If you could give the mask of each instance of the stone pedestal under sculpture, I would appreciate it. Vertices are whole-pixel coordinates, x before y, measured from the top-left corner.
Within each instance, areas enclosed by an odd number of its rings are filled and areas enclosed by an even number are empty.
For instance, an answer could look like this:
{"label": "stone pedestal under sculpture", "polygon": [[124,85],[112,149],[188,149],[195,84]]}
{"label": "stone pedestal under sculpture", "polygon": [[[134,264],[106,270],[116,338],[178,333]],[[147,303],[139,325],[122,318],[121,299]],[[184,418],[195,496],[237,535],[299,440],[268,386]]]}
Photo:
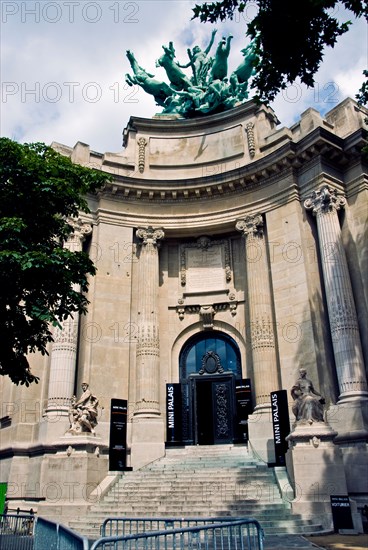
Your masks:
{"label": "stone pedestal under sculpture", "polygon": [[[294,401],[292,408],[296,421],[292,431],[286,439],[289,443],[289,450],[287,454],[287,463],[289,474],[295,489],[295,497],[292,503],[293,511],[301,514],[305,517],[319,517],[324,529],[332,529],[331,495],[348,495],[346,479],[341,449],[334,442],[337,434],[324,419],[324,399],[307,377],[306,369],[300,369],[298,378],[292,388],[290,393]],[[355,516],[355,526],[359,531],[361,527]]]}

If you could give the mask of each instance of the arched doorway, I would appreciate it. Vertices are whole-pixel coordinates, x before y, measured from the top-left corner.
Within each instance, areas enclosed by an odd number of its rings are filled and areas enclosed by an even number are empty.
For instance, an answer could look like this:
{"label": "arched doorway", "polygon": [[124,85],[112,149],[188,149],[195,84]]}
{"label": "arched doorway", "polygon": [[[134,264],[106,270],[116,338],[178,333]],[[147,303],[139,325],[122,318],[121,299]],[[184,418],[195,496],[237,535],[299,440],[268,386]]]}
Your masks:
{"label": "arched doorway", "polygon": [[240,350],[236,342],[229,336],[217,331],[197,334],[191,337],[182,348],[179,358],[180,380],[182,391],[182,427],[183,441],[188,444],[199,444],[208,445],[234,442],[238,438],[237,426],[235,392],[236,384],[241,382],[242,375]]}

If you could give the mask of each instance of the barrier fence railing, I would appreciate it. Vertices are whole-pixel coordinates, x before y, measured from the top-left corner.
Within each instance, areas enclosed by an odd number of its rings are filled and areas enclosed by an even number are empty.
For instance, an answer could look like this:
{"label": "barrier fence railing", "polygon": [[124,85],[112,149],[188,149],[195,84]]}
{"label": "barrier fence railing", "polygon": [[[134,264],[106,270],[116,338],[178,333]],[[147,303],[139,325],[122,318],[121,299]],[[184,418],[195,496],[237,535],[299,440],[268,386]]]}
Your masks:
{"label": "barrier fence railing", "polygon": [[64,525],[39,517],[36,522],[34,540],[34,550],[89,550],[89,545],[87,538],[76,533]]}
{"label": "barrier fence railing", "polygon": [[0,548],[3,548],[7,550],[31,550],[33,547],[33,539],[35,518],[33,514],[4,514],[0,516]]}
{"label": "barrier fence railing", "polygon": [[[252,518],[202,518],[107,518],[101,527],[102,537],[91,545],[91,550],[218,550],[263,550],[263,531],[258,521]],[[74,532],[64,525],[39,517],[19,515],[0,515],[0,547],[9,550],[88,550],[90,546],[87,538]]]}
{"label": "barrier fence railing", "polygon": [[91,550],[218,550],[263,550],[263,531],[258,521],[253,519],[233,519],[214,523],[210,523],[189,527],[171,528],[169,522],[164,530],[151,531],[114,536],[104,536],[92,544]]}
{"label": "barrier fence railing", "polygon": [[221,516],[222,517],[191,517],[187,518],[173,517],[111,517],[105,519],[100,528],[101,537],[125,535],[144,533],[151,531],[158,531],[170,529],[175,529],[205,525],[209,524],[227,522],[248,519],[254,520],[252,518]]}

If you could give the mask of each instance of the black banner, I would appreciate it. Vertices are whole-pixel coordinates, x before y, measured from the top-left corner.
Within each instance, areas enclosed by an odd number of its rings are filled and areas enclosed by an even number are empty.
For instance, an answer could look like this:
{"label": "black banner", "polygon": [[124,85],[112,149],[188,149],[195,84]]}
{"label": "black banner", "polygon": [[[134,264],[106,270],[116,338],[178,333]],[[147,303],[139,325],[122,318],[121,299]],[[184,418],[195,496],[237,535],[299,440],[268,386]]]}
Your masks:
{"label": "black banner", "polygon": [[353,524],[349,497],[346,495],[330,495],[333,522],[334,526],[334,531],[337,532],[343,529],[353,529]]}
{"label": "black banner", "polygon": [[127,400],[117,399],[111,399],[110,433],[109,460],[109,470],[114,471],[125,471],[130,468],[126,467],[127,449],[126,437],[127,431]]}
{"label": "black banner", "polygon": [[166,444],[169,445],[182,444],[182,409],[181,386],[180,382],[174,384],[166,384],[166,421],[167,437]]}
{"label": "black banner", "polygon": [[285,466],[285,455],[288,449],[288,444],[284,439],[290,434],[290,427],[288,405],[287,394],[287,390],[278,390],[280,391],[271,392],[270,396],[271,398],[271,405],[273,428],[275,452],[276,466]]}
{"label": "black banner", "polygon": [[236,381],[235,385],[236,407],[237,422],[236,437],[237,442],[247,442],[249,437],[248,432],[248,417],[252,412],[251,379],[243,379]]}

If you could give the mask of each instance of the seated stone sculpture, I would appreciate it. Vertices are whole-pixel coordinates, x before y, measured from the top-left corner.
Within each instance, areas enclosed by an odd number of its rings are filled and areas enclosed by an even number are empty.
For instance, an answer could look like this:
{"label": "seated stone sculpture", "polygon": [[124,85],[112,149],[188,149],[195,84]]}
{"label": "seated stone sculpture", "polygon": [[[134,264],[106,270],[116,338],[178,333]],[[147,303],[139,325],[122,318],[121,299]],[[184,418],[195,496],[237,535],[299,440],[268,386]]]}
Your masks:
{"label": "seated stone sculpture", "polygon": [[66,432],[74,435],[90,433],[95,435],[95,431],[94,429],[97,424],[98,408],[98,399],[90,392],[88,384],[84,382],[82,385],[82,394],[77,401],[75,396],[72,396],[71,405],[69,413],[70,429]]}
{"label": "seated stone sculpture", "polygon": [[294,414],[297,422],[303,423],[324,422],[323,413],[323,409],[324,399],[319,392],[315,390],[312,382],[306,377],[307,371],[303,368],[299,370],[300,376],[291,389],[291,396],[293,397],[294,401],[292,408]]}

